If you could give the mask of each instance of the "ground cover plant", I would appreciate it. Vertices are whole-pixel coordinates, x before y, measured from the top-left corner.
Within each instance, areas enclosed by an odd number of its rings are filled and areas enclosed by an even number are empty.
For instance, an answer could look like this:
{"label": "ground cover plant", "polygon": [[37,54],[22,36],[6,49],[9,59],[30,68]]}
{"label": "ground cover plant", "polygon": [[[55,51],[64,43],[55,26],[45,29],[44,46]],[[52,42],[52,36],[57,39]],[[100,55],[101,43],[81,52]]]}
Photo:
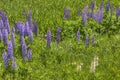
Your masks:
{"label": "ground cover plant", "polygon": [[120,1],[118,0],[78,0],[1,0],[0,3],[0,56],[1,54],[0,61],[0,80],[119,80],[120,78],[120,20]]}

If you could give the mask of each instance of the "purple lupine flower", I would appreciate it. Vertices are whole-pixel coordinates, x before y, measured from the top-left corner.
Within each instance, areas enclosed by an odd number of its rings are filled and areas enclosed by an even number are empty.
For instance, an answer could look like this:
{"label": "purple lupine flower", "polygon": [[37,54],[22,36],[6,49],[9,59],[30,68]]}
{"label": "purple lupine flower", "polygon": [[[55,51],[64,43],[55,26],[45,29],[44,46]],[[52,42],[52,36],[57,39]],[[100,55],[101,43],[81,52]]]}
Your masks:
{"label": "purple lupine flower", "polygon": [[50,47],[51,41],[51,31],[49,29],[47,32],[47,47]]}
{"label": "purple lupine flower", "polygon": [[8,44],[8,50],[7,48],[8,55],[8,59],[13,60],[14,58],[13,50],[13,46],[11,41],[9,41]]}
{"label": "purple lupine flower", "polygon": [[15,33],[15,29],[16,28],[12,27],[12,33]]}
{"label": "purple lupine flower", "polygon": [[24,25],[22,23],[20,26],[20,36],[24,36]]}
{"label": "purple lupine flower", "polygon": [[80,41],[80,31],[78,29],[76,36],[76,40],[79,41]]}
{"label": "purple lupine flower", "polygon": [[90,11],[89,10],[87,14],[88,18],[91,18],[92,16],[92,12]]}
{"label": "purple lupine flower", "polygon": [[2,56],[4,63],[5,68],[7,68],[8,64],[8,56],[7,52],[3,52]]}
{"label": "purple lupine flower", "polygon": [[97,18],[98,23],[101,23],[103,18],[103,12],[104,11],[100,10],[98,12],[98,20]]}
{"label": "purple lupine flower", "polygon": [[68,8],[64,8],[64,19],[66,19],[70,18],[70,9]]}
{"label": "purple lupine flower", "polygon": [[90,9],[93,10],[95,5],[94,1],[92,1],[90,5]]}
{"label": "purple lupine flower", "polygon": [[86,36],[85,43],[86,46],[90,45],[89,44],[89,38],[90,37]]}
{"label": "purple lupine flower", "polygon": [[25,41],[24,36],[20,36],[20,39],[21,45],[25,43]]}
{"label": "purple lupine flower", "polygon": [[60,41],[61,29],[59,26],[57,29],[57,43],[61,42]]}
{"label": "purple lupine flower", "polygon": [[95,12],[92,14],[92,18],[96,21],[98,20],[98,14],[99,13]]}
{"label": "purple lupine flower", "polygon": [[4,45],[7,46],[8,42],[8,33],[7,29],[2,29],[2,33]]}
{"label": "purple lupine flower", "polygon": [[0,32],[0,39],[2,42],[3,39],[1,29]]}
{"label": "purple lupine flower", "polygon": [[27,35],[29,34],[29,30],[30,30],[28,21],[26,21],[24,25],[24,34]]}
{"label": "purple lupine flower", "polygon": [[110,8],[110,2],[109,0],[106,4],[106,12],[108,12]]}
{"label": "purple lupine flower", "polygon": [[30,61],[32,58],[32,51],[33,50],[29,49],[27,55],[27,56]]}
{"label": "purple lupine flower", "polygon": [[12,60],[12,67],[13,69],[17,68],[17,65],[15,60]]}
{"label": "purple lupine flower", "polygon": [[16,44],[15,43],[15,36],[13,32],[11,34],[11,41],[14,48]]}
{"label": "purple lupine flower", "polygon": [[102,0],[102,1],[100,5],[100,10],[103,10],[104,6],[104,0]]}
{"label": "purple lupine flower", "polygon": [[27,48],[26,43],[23,43],[22,46],[22,54],[23,60],[26,60],[27,54]]}
{"label": "purple lupine flower", "polygon": [[19,33],[21,29],[21,27],[22,22],[21,21],[17,21],[19,22],[16,22],[16,28]]}
{"label": "purple lupine flower", "polygon": [[33,26],[32,19],[32,13],[33,12],[29,11],[28,16],[28,21],[30,29],[32,30]]}
{"label": "purple lupine flower", "polygon": [[2,30],[4,27],[3,21],[4,20],[0,19],[0,29]]}
{"label": "purple lupine flower", "polygon": [[33,41],[33,34],[31,28],[29,31],[29,35],[28,33],[30,43],[34,42]]}
{"label": "purple lupine flower", "polygon": [[95,41],[95,36],[93,34],[92,39],[92,45],[94,45]]}
{"label": "purple lupine flower", "polygon": [[33,31],[36,36],[38,35],[38,27],[36,21],[37,20],[34,20],[34,24]]}
{"label": "purple lupine flower", "polygon": [[87,22],[87,17],[88,19],[87,14],[87,6],[85,6],[83,12],[82,13],[82,17],[83,25],[86,26]]}
{"label": "purple lupine flower", "polygon": [[2,18],[4,27],[8,30],[8,33],[10,33],[10,27],[7,15],[4,13],[6,12],[0,11],[0,14]]}
{"label": "purple lupine flower", "polygon": [[120,16],[120,8],[117,7],[116,10],[116,18],[118,21],[118,17]]}

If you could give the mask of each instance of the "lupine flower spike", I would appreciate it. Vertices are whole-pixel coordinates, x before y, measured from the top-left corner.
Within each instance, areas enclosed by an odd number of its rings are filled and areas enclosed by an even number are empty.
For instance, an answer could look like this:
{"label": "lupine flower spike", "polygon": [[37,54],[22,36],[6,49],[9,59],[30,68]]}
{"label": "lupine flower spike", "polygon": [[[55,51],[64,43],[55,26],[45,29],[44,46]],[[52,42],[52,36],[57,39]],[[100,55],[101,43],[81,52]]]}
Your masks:
{"label": "lupine flower spike", "polygon": [[17,65],[15,60],[13,60],[12,63],[12,67],[13,69],[17,68]]}
{"label": "lupine flower spike", "polygon": [[50,47],[51,41],[51,31],[49,29],[47,32],[47,47]]}
{"label": "lupine flower spike", "polygon": [[80,31],[78,29],[76,36],[76,40],[79,41],[80,41]]}
{"label": "lupine flower spike", "polygon": [[7,52],[3,52],[2,56],[4,63],[4,67],[7,68],[8,64],[8,56]]}
{"label": "lupine flower spike", "polygon": [[60,41],[61,30],[59,26],[57,29],[57,43],[61,42]]}
{"label": "lupine flower spike", "polygon": [[28,60],[31,60],[32,58],[32,51],[33,50],[29,49],[27,54]]}

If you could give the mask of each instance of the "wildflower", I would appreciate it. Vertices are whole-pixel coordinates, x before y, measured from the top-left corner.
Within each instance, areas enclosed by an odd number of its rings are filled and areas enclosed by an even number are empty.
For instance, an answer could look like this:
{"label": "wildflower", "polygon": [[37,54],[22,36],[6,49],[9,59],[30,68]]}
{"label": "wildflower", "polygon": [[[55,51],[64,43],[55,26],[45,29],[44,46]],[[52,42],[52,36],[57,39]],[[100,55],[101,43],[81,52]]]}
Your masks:
{"label": "wildflower", "polygon": [[1,29],[0,32],[0,39],[2,42],[3,39]]}
{"label": "wildflower", "polygon": [[91,2],[90,7],[91,10],[93,10],[95,5],[94,2],[95,1]]}
{"label": "wildflower", "polygon": [[8,33],[10,33],[10,25],[9,24],[7,15],[4,13],[6,12],[0,11],[0,15],[1,15],[4,27],[7,29]]}
{"label": "wildflower", "polygon": [[64,8],[64,19],[66,19],[70,18],[70,9],[68,8]]}
{"label": "wildflower", "polygon": [[116,8],[116,18],[118,21],[118,17],[120,16],[120,9],[118,8]]}
{"label": "wildflower", "polygon": [[4,20],[0,19],[0,29],[2,30],[4,27],[3,21]]}
{"label": "wildflower", "polygon": [[11,41],[14,48],[16,44],[15,43],[15,36],[13,32],[11,34]]}
{"label": "wildflower", "polygon": [[76,40],[79,41],[80,41],[80,31],[78,29],[76,36]]}
{"label": "wildflower", "polygon": [[22,46],[22,54],[23,60],[25,60],[27,56],[27,48],[26,43],[23,43]]}
{"label": "wildflower", "polygon": [[33,26],[32,19],[32,15],[31,11],[29,11],[28,16],[28,23],[31,30],[32,30]]}
{"label": "wildflower", "polygon": [[100,10],[98,12],[98,18],[97,19],[98,23],[101,23],[103,18],[103,12],[104,11]]}
{"label": "wildflower", "polygon": [[51,31],[49,29],[47,32],[47,47],[50,47],[51,41]]}
{"label": "wildflower", "polygon": [[57,43],[61,42],[60,41],[60,38],[61,30],[59,26],[57,29]]}
{"label": "wildflower", "polygon": [[32,44],[33,40],[33,34],[31,29],[29,29],[29,35],[28,33],[29,39],[29,40]]}
{"label": "wildflower", "polygon": [[8,59],[13,60],[14,59],[13,50],[13,46],[11,41],[9,41],[8,44],[8,50],[7,48],[8,54]]}
{"label": "wildflower", "polygon": [[17,68],[17,65],[15,60],[13,60],[12,63],[12,67],[13,69]]}
{"label": "wildflower", "polygon": [[30,30],[28,21],[26,21],[24,25],[24,34],[27,35],[29,34],[29,30]]}
{"label": "wildflower", "polygon": [[110,8],[110,2],[109,0],[106,4],[106,12],[108,12]]}
{"label": "wildflower", "polygon": [[21,29],[21,27],[22,22],[21,21],[17,21],[19,22],[16,22],[16,28],[19,33]]}
{"label": "wildflower", "polygon": [[86,36],[85,43],[86,46],[89,45],[89,38],[90,37]]}
{"label": "wildflower", "polygon": [[29,49],[27,55],[27,56],[29,60],[32,59],[32,51],[33,50]]}
{"label": "wildflower", "polygon": [[2,56],[4,63],[5,69],[8,65],[8,56],[7,52],[3,52]]}
{"label": "wildflower", "polygon": [[82,14],[82,21],[84,26],[86,26],[87,22],[87,17],[88,19],[87,14],[87,6],[85,6],[83,11]]}
{"label": "wildflower", "polygon": [[3,40],[5,47],[8,43],[8,33],[7,29],[2,29]]}
{"label": "wildflower", "polygon": [[38,35],[38,27],[36,21],[37,20],[34,20],[34,24],[33,31],[36,36]]}
{"label": "wildflower", "polygon": [[100,10],[103,10],[104,6],[104,0],[102,0],[102,1],[100,5]]}

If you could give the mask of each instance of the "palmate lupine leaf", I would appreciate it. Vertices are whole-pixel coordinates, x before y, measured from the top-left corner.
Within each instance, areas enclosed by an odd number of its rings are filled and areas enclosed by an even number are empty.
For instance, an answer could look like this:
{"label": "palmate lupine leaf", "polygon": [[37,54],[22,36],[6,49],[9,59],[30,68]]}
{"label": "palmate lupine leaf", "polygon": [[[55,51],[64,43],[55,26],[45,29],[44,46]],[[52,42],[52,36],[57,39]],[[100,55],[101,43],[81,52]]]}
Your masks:
{"label": "palmate lupine leaf", "polygon": [[51,35],[51,31],[49,29],[47,32],[47,47],[50,47],[51,41],[51,37],[52,39]]}
{"label": "palmate lupine leaf", "polygon": [[7,29],[2,29],[2,33],[4,45],[7,46],[8,42],[8,33]]}
{"label": "palmate lupine leaf", "polygon": [[8,59],[13,60],[14,58],[13,50],[13,46],[11,41],[9,41],[8,44],[8,50],[7,48],[8,55]]}
{"label": "palmate lupine leaf", "polygon": [[8,56],[7,52],[3,52],[2,56],[4,64],[4,67],[7,68],[8,66]]}
{"label": "palmate lupine leaf", "polygon": [[4,13],[6,12],[0,11],[0,15],[2,18],[3,23],[4,27],[8,30],[8,33],[10,33],[10,25],[9,24],[7,15]]}
{"label": "palmate lupine leaf", "polygon": [[60,39],[61,33],[61,28],[59,26],[57,29],[57,43],[59,43],[61,38]]}

